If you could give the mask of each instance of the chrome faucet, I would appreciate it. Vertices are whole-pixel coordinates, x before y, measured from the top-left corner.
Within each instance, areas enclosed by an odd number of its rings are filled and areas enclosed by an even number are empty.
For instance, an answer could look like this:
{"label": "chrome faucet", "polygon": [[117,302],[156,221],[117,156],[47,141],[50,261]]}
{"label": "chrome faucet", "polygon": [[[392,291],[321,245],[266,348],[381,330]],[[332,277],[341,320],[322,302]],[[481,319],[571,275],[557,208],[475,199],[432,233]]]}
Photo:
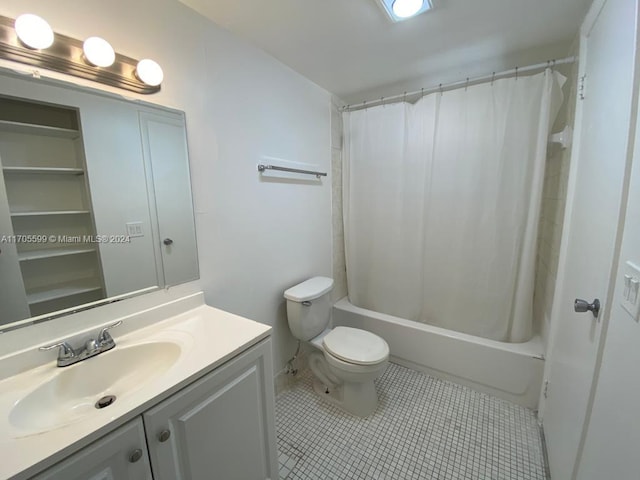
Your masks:
{"label": "chrome faucet", "polygon": [[40,351],[47,351],[55,348],[59,348],[59,352],[57,362],[57,367],[63,367],[71,365],[92,357],[109,350],[116,346],[115,342],[107,330],[109,330],[122,324],[122,320],[102,328],[96,339],[90,339],[85,342],[84,348],[78,349],[78,351],[74,350],[69,343],[65,341],[39,348]]}

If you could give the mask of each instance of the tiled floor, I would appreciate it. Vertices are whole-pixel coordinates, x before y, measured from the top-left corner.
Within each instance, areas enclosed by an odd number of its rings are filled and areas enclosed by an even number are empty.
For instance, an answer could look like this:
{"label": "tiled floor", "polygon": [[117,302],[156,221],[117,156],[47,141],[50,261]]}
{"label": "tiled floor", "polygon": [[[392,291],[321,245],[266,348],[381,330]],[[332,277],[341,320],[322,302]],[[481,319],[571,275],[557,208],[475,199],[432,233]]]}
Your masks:
{"label": "tiled floor", "polygon": [[276,416],[281,479],[293,480],[364,479],[384,479],[403,480],[424,479],[447,480],[451,479],[478,480],[546,480],[542,443],[534,412],[502,400],[391,363],[383,376],[376,382],[380,403],[377,413],[365,419],[353,417],[321,400],[312,390],[312,376],[309,371],[301,372],[298,384],[278,397],[276,405]]}

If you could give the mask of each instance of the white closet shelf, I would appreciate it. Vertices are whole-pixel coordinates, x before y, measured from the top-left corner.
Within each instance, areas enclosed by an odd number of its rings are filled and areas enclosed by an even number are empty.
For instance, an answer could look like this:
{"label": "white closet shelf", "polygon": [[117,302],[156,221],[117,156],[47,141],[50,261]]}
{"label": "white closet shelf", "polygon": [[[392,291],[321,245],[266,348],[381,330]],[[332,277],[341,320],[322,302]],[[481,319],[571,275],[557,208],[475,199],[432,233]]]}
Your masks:
{"label": "white closet shelf", "polygon": [[70,248],[58,248],[34,250],[18,253],[18,258],[20,262],[28,261],[73,255],[85,254],[89,253],[96,252],[96,248],[92,247],[72,247]]}
{"label": "white closet shelf", "polygon": [[91,212],[88,210],[65,210],[63,211],[42,211],[20,212],[12,212],[11,215],[13,217],[22,217],[41,216],[64,215],[69,215],[88,214]]}
{"label": "white closet shelf", "polygon": [[44,302],[63,298],[75,295],[102,290],[102,286],[89,283],[91,281],[96,282],[93,278],[92,280],[78,280],[71,282],[61,283],[53,286],[36,289],[27,292],[27,302],[31,305]]}
{"label": "white closet shelf", "polygon": [[0,128],[2,131],[16,133],[64,138],[75,139],[79,137],[80,133],[78,130],[56,127],[3,120],[0,120]]}
{"label": "white closet shelf", "polygon": [[7,173],[16,174],[43,174],[66,175],[84,175],[84,170],[80,168],[47,167],[28,167],[8,166],[3,167],[3,171],[6,175]]}

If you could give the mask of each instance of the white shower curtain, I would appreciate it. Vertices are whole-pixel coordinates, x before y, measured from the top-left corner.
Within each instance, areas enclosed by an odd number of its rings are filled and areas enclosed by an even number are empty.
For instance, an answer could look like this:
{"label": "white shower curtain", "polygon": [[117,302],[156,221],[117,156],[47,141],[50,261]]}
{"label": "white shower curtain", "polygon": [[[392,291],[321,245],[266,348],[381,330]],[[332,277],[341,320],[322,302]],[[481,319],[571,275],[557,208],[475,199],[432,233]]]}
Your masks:
{"label": "white shower curtain", "polygon": [[414,104],[400,103],[370,108],[345,114],[345,147],[343,168],[345,241],[349,298],[353,304],[368,309],[500,341],[523,342],[532,336],[532,310],[537,236],[548,134],[562,101],[561,87],[566,79],[556,72],[547,71],[533,76],[498,80],[494,82],[426,96]]}

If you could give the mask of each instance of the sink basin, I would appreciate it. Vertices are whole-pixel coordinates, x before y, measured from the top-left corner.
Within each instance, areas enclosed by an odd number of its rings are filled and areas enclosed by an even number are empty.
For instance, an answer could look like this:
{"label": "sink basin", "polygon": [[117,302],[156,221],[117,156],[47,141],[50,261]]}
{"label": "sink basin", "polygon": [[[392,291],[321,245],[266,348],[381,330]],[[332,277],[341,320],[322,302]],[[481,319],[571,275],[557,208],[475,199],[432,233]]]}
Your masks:
{"label": "sink basin", "polygon": [[58,368],[54,377],[39,386],[16,403],[10,413],[9,420],[12,425],[20,429],[36,432],[51,430],[80,420],[101,411],[96,408],[96,402],[105,396],[114,395],[116,403],[165,373],[179,358],[181,349],[178,344],[170,342],[153,342],[117,348],[68,367]]}

